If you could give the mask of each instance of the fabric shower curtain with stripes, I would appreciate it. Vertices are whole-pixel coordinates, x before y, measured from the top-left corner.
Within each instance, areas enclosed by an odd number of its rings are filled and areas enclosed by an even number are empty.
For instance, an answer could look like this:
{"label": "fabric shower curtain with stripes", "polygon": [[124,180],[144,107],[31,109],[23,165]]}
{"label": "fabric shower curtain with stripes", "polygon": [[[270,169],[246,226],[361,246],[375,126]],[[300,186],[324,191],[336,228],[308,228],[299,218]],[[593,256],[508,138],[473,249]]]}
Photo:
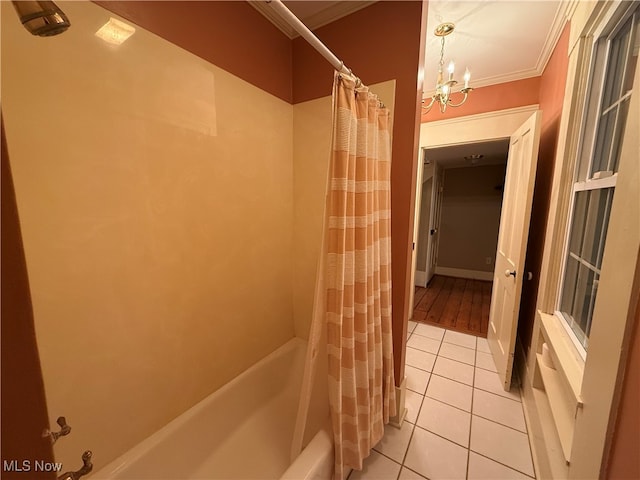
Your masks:
{"label": "fabric shower curtain with stripes", "polygon": [[389,111],[367,87],[359,86],[349,77],[336,73],[333,92],[333,137],[326,205],[324,290],[325,294],[330,405],[335,444],[335,480],[343,479],[346,467],[362,470],[363,461],[383,435],[385,426],[396,411],[393,367],[391,313],[390,153],[391,147]]}

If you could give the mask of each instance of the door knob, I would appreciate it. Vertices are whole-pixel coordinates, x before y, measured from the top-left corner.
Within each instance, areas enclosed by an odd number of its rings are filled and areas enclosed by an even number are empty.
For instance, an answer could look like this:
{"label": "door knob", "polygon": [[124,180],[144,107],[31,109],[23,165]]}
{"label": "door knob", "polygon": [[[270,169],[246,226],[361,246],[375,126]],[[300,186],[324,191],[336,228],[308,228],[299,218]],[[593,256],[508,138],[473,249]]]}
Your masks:
{"label": "door knob", "polygon": [[511,271],[507,269],[504,273],[505,277],[513,276],[515,279],[516,275],[516,271]]}

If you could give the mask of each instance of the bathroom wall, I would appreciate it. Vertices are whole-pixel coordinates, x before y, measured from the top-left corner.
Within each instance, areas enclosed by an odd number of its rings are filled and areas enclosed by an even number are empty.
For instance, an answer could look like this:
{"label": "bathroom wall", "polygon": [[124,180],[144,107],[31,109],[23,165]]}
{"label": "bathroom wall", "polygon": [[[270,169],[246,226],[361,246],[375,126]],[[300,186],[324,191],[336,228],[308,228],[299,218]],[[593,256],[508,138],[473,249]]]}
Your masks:
{"label": "bathroom wall", "polygon": [[[132,0],[95,0],[97,4],[125,18],[246,81],[290,103],[292,99],[292,41],[245,1]],[[203,32],[207,34],[203,42]]]}
{"label": "bathroom wall", "polygon": [[[525,264],[525,271],[532,273],[534,279],[540,278],[546,228],[559,132],[568,68],[568,53],[570,26],[567,22],[541,78],[539,107],[542,111],[541,132],[535,186]],[[539,281],[526,281],[523,285],[518,326],[518,337],[526,352],[530,347],[536,310],[537,297],[539,285]]]}
{"label": "bathroom wall", "polygon": [[[332,102],[331,95],[321,98],[298,103],[293,106],[294,130],[293,164],[294,168],[294,272],[293,290],[295,326],[296,336],[308,338],[312,313],[318,259],[321,246],[326,187],[331,147],[332,111]],[[394,113],[396,81],[392,80],[369,86],[370,90],[377,95],[390,110]]]}
{"label": "bathroom wall", "polygon": [[[538,104],[541,80],[541,76],[529,78],[482,87],[473,90],[469,95],[467,102],[458,108],[448,108],[443,114],[435,107],[430,112],[421,114],[421,122],[424,123],[501,110],[534,104]],[[429,91],[432,87],[425,85],[425,92]]]}
{"label": "bathroom wall", "polygon": [[45,39],[31,36],[21,26],[10,3],[2,1],[2,106],[30,284],[35,326],[51,423],[64,414],[74,431],[55,445],[56,461],[63,461],[65,470],[78,468],[82,451],[92,449],[97,470],[295,335],[291,294],[293,206],[293,112],[290,104],[140,28],[122,46],[107,45],[93,34],[113,15],[91,2],[60,2],[73,25],[65,34]]}
{"label": "bathroom wall", "polygon": [[[481,272],[493,272],[502,204],[502,191],[495,188],[504,185],[506,165],[489,165],[483,166],[445,169],[437,267],[442,267]],[[491,258],[491,264],[486,263],[485,258]]]}

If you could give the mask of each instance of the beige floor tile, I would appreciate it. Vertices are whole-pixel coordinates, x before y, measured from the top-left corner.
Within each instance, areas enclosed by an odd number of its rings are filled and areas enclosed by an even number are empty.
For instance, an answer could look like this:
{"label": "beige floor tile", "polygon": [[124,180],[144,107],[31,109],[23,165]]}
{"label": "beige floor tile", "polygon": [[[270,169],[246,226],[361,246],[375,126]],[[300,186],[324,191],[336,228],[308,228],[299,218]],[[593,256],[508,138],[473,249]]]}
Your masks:
{"label": "beige floor tile", "polygon": [[472,391],[471,387],[433,374],[427,389],[426,396],[440,401],[469,412],[471,411]]}
{"label": "beige floor tile", "polygon": [[422,394],[424,394],[427,387],[429,381],[430,373],[410,366],[405,366],[406,384],[407,389]]}
{"label": "beige floor tile", "polygon": [[440,356],[472,365],[474,365],[475,361],[475,350],[460,346],[452,344],[447,343],[443,343],[438,353]]}
{"label": "beige floor tile", "polygon": [[420,394],[407,389],[405,396],[405,406],[407,409],[406,421],[411,423],[415,423],[424,397]]}
{"label": "beige floor tile", "polygon": [[484,457],[473,452],[470,452],[469,458],[468,475],[468,480],[530,480],[530,477]]}
{"label": "beige floor tile", "polygon": [[390,425],[385,425],[385,433],[382,439],[374,448],[377,452],[381,453],[402,465],[414,427],[414,425],[404,421],[400,429]]}
{"label": "beige floor tile", "polygon": [[431,338],[436,340],[441,341],[445,333],[445,329],[431,325],[423,324],[418,324],[416,328],[415,333],[419,335]]}
{"label": "beige floor tile", "polygon": [[477,368],[475,370],[474,385],[477,388],[517,401],[521,401],[520,393],[517,386],[513,386],[509,392],[505,391],[502,385],[502,383],[497,373],[483,369]]}
{"label": "beige floor tile", "polygon": [[411,347],[407,347],[406,352],[406,357],[405,364],[420,369],[431,372],[436,359],[436,355],[420,350]]}
{"label": "beige floor tile", "polygon": [[425,397],[419,416],[416,422],[417,425],[429,431],[465,447],[469,447],[469,441],[471,414],[428,397]]}
{"label": "beige floor tile", "polygon": [[418,474],[412,471],[405,467],[402,467],[400,475],[397,480],[426,480],[425,478]]}
{"label": "beige floor tile", "polygon": [[407,346],[414,348],[434,354],[437,354],[440,347],[440,341],[414,333],[411,337],[409,341],[407,342]]}
{"label": "beige floor tile", "polygon": [[364,461],[363,470],[358,472],[354,470],[348,478],[350,480],[387,480],[397,478],[401,467],[399,464],[380,454],[374,451],[372,451],[370,456]]}
{"label": "beige floor tile", "polygon": [[476,349],[476,337],[472,335],[447,330],[444,335],[443,342],[457,345],[472,349]]}
{"label": "beige floor tile", "polygon": [[470,365],[440,356],[439,355],[432,370],[435,374],[472,386],[474,377],[474,367]]}
{"label": "beige floor tile", "polygon": [[470,450],[471,450],[527,475],[534,476],[534,471],[531,456],[528,438],[526,434],[474,415],[472,417]]}
{"label": "beige floor tile", "polygon": [[416,427],[406,456],[405,466],[431,480],[441,480],[464,479],[466,474],[468,450],[456,444],[420,428]]}
{"label": "beige floor tile", "polygon": [[478,337],[476,341],[477,343],[477,350],[486,353],[490,353],[489,345],[487,339]]}
{"label": "beige floor tile", "polygon": [[526,433],[527,432],[525,422],[524,415],[521,403],[507,398],[474,388],[472,413],[474,414]]}
{"label": "beige floor tile", "polygon": [[491,354],[478,351],[476,354],[476,367],[495,372],[497,371],[493,358]]}

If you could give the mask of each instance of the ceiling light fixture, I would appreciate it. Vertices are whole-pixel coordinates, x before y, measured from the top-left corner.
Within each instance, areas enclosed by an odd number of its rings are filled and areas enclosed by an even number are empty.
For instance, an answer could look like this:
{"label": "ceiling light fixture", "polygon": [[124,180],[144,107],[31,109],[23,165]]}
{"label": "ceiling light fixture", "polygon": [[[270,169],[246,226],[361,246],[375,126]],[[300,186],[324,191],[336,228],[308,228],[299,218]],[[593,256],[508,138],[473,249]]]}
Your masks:
{"label": "ceiling light fixture", "polygon": [[[458,82],[453,79],[453,75],[455,67],[454,62],[450,61],[448,68],[448,78],[445,82],[443,73],[444,59],[444,53],[445,37],[454,31],[455,24],[448,22],[439,25],[435,30],[435,35],[441,38],[441,48],[437,81],[436,86],[436,92],[432,96],[428,105],[422,106],[424,113],[428,113],[437,101],[441,113],[445,112],[447,106],[458,107],[465,103],[469,92],[473,90],[469,85],[470,73],[467,67],[464,76],[464,87],[458,92],[464,95],[462,99],[459,103],[454,103],[450,98],[453,92],[453,88]],[[425,100],[421,101],[424,104]]]}

